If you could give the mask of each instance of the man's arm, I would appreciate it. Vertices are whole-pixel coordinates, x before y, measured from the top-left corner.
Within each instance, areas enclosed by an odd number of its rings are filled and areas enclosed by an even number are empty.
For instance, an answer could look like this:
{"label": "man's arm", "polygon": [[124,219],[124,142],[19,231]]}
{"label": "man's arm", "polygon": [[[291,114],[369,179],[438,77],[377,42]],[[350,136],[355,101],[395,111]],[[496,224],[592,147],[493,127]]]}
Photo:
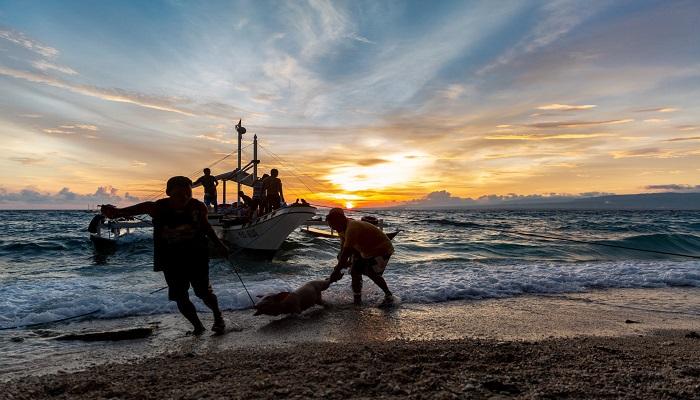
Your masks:
{"label": "man's arm", "polygon": [[283,192],[281,179],[279,182],[279,191],[281,202],[283,203],[285,202]]}
{"label": "man's arm", "polygon": [[350,257],[354,254],[354,249],[351,247],[344,247],[341,241],[341,250],[338,256],[338,263],[333,270],[329,278],[331,283],[340,280],[343,275],[341,271],[345,268],[349,267],[350,261]]}
{"label": "man's arm", "polygon": [[155,207],[155,202],[142,202],[128,207],[122,208],[118,208],[114,206],[110,205],[105,205],[101,207],[101,213],[110,219],[124,217],[129,217],[137,215],[148,214],[152,217]]}

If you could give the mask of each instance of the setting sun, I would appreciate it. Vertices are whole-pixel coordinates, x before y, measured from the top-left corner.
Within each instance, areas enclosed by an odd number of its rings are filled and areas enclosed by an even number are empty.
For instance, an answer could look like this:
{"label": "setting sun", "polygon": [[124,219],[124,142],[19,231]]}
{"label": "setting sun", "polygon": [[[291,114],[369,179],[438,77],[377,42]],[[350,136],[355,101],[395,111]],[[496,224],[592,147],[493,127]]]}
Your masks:
{"label": "setting sun", "polygon": [[350,209],[354,208],[354,203],[349,201],[345,203],[345,207],[346,209]]}
{"label": "setting sun", "polygon": [[374,160],[372,165],[363,166],[361,165],[347,165],[334,168],[326,178],[331,181],[334,185],[346,191],[357,191],[375,189],[384,189],[393,186],[399,186],[407,184],[412,181],[421,169],[426,167],[429,163],[429,159],[424,153],[414,152],[393,155]]}

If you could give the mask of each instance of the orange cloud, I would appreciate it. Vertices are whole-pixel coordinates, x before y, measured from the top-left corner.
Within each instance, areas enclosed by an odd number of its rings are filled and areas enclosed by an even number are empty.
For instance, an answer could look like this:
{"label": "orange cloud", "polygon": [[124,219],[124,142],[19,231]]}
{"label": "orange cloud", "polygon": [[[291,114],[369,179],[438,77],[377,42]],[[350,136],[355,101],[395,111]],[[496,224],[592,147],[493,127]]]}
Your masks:
{"label": "orange cloud", "polygon": [[586,110],[591,109],[597,107],[596,105],[577,105],[555,104],[546,105],[537,107],[537,109],[541,110],[558,111],[575,111]]}

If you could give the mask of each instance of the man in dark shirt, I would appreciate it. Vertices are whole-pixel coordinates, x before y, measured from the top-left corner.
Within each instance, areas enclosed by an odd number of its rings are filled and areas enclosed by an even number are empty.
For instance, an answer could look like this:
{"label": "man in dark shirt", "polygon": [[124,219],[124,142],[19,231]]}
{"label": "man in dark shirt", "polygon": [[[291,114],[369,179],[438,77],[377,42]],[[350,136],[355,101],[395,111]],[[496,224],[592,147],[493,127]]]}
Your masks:
{"label": "man in dark shirt", "polygon": [[191,284],[195,294],[213,311],[214,319],[212,330],[217,333],[224,333],[225,323],[218,305],[218,300],[209,282],[209,255],[207,238],[214,242],[221,253],[228,255],[228,249],[217,236],[207,219],[207,207],[201,202],[192,198],[191,180],[183,175],[168,179],[166,193],[169,197],[152,202],[145,202],[124,208],[119,208],[109,205],[101,206],[102,214],[109,218],[117,218],[145,214],[149,214],[152,218],[154,229],[154,271],[163,271],[168,287],[168,299],[176,302],[179,310],[194,327],[193,333],[198,336],[206,330],[198,317],[195,307],[189,298],[188,290]]}
{"label": "man in dark shirt", "polygon": [[216,177],[212,176],[209,168],[205,168],[203,171],[204,175],[197,179],[192,185],[201,184],[204,189],[204,196],[203,200],[205,205],[208,207],[213,204],[215,213],[218,212],[217,191],[218,181]]}

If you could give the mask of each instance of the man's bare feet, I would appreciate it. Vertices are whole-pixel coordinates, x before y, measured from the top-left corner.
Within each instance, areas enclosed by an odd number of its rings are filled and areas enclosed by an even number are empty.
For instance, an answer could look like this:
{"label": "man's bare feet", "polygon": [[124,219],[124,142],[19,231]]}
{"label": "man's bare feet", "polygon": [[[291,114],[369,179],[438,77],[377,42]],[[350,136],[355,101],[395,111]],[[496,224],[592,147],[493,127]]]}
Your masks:
{"label": "man's bare feet", "polygon": [[193,330],[187,332],[187,335],[199,336],[203,334],[206,330],[204,326],[202,325],[198,325],[200,326],[195,326]]}
{"label": "man's bare feet", "polygon": [[215,319],[214,323],[211,329],[214,333],[219,334],[225,333],[224,332],[226,327],[226,323],[222,317],[220,317]]}

